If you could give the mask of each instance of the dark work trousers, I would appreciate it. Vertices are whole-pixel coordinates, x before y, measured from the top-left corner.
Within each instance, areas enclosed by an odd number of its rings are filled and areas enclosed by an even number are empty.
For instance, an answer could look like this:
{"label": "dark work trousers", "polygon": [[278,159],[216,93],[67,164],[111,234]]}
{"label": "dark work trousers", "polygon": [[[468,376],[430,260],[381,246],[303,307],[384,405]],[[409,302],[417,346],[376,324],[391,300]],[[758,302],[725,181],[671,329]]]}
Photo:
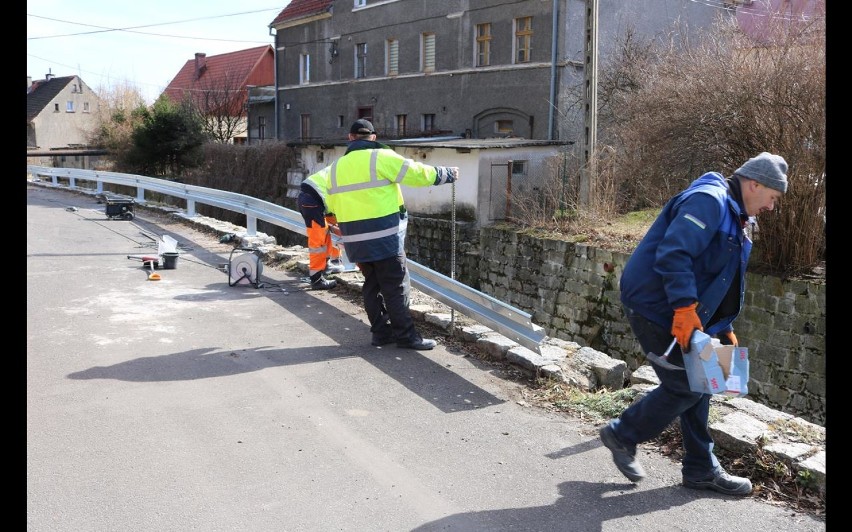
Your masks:
{"label": "dark work trousers", "polygon": [[[709,408],[711,395],[690,391],[686,371],[664,368],[657,364],[651,364],[661,383],[644,397],[626,409],[612,425],[618,440],[634,449],[636,444],[655,438],[675,419],[679,419],[685,453],[682,462],[682,475],[685,480],[704,480],[713,476],[721,470],[720,465],[713,451],[714,443],[708,428]],[[631,328],[644,352],[660,355],[666,350],[673,338],[669,331],[629,309],[623,307]],[[682,367],[683,361],[680,346],[676,344],[668,358],[671,363]]]}
{"label": "dark work trousers", "polygon": [[405,254],[371,262],[363,262],[357,264],[365,279],[362,289],[364,304],[374,337],[386,338],[391,337],[397,342],[406,343],[420,340],[409,310],[410,281]]}

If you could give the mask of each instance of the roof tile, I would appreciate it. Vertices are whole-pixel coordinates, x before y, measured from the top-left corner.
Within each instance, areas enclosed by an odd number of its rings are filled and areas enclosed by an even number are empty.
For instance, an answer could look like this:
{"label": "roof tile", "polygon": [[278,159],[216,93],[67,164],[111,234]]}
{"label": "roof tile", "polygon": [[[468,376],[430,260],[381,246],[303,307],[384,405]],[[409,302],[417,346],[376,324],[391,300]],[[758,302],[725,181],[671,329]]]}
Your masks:
{"label": "roof tile", "polygon": [[292,0],[279,14],[270,25],[271,26],[282,22],[294,20],[312,15],[321,14],[330,11],[332,6],[332,0]]}

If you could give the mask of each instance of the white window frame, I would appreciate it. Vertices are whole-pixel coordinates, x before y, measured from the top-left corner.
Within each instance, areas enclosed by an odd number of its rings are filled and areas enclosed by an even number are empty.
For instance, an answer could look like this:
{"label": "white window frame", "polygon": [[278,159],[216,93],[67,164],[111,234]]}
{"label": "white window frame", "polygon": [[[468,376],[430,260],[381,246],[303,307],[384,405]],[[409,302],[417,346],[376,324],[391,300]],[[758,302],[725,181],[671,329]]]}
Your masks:
{"label": "white window frame", "polygon": [[66,103],[66,112],[73,113],[74,111],[74,101],[72,100],[68,100]]}
{"label": "white window frame", "polygon": [[399,40],[395,38],[390,38],[386,40],[386,59],[385,76],[397,76],[399,73]]}
{"label": "white window frame", "polygon": [[310,83],[310,54],[306,53],[300,54],[299,71],[299,84],[304,85]]}
{"label": "white window frame", "polygon": [[353,8],[355,9],[363,7],[365,7],[367,2],[365,1],[367,0],[354,0],[354,3]]}
{"label": "white window frame", "polygon": [[436,67],[436,35],[432,32],[425,32],[421,34],[421,52],[420,56],[421,62],[421,71],[425,73],[430,73],[435,71]]}
{"label": "white window frame", "polygon": [[[513,64],[527,63],[531,61],[532,47],[532,39],[533,35],[532,24],[533,16],[516,17],[513,22],[514,29],[513,50]],[[529,19],[530,25],[528,29],[521,29],[519,24],[521,20]],[[526,56],[522,61],[518,56],[522,49],[526,51]],[[524,42],[526,46],[522,47],[520,42]]]}

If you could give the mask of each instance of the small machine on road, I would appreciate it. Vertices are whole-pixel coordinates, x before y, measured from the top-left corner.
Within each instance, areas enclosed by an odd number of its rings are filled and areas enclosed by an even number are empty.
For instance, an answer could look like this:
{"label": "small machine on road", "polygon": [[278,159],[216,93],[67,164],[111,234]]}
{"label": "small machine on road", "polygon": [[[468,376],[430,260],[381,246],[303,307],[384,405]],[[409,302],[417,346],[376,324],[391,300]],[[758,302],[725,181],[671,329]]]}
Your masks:
{"label": "small machine on road", "polygon": [[117,219],[132,220],[134,217],[133,207],[136,202],[132,199],[103,196],[103,200],[106,206],[105,210],[106,216],[110,219]]}

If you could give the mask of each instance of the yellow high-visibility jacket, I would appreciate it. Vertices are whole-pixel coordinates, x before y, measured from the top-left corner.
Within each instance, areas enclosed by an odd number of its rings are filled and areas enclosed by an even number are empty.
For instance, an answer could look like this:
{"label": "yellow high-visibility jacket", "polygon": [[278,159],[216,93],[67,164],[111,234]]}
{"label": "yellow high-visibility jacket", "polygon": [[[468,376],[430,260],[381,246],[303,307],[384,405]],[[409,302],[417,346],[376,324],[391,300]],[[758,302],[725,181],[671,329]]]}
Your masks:
{"label": "yellow high-visibility jacket", "polygon": [[404,253],[404,238],[407,220],[401,186],[421,187],[452,183],[455,179],[455,173],[447,167],[429,165],[406,158],[384,145],[373,141],[357,140],[351,142],[345,155],[327,167],[309,176],[303,183],[316,191],[324,201],[327,211],[335,213],[348,260],[355,263],[381,260]]}

